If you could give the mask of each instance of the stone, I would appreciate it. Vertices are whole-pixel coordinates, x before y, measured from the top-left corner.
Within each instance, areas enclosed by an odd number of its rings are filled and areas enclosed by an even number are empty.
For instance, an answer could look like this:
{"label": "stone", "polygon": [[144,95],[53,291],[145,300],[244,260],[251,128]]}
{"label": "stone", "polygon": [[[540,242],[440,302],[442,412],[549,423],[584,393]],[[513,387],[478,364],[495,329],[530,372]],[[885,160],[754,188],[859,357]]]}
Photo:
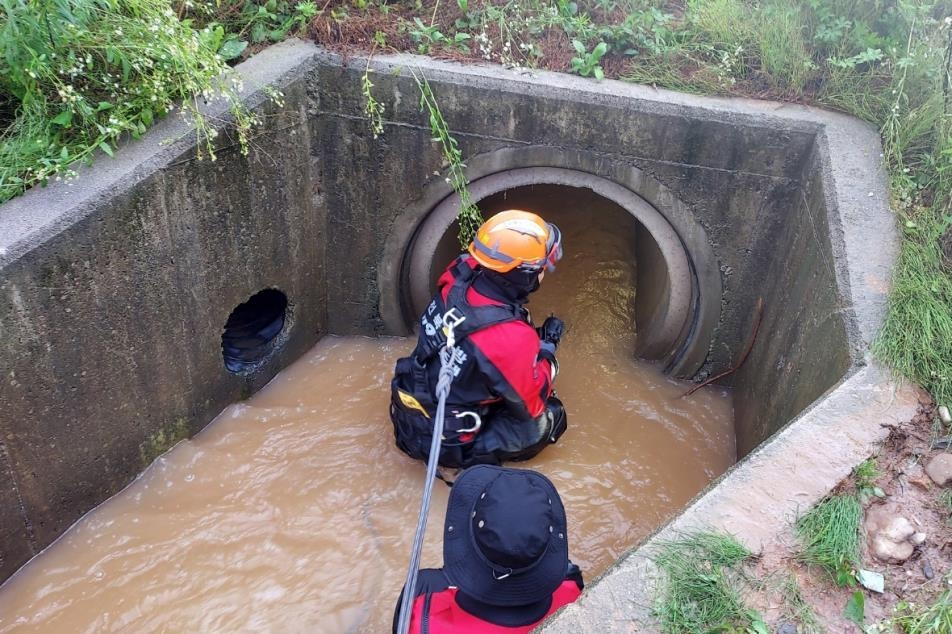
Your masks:
{"label": "stone", "polygon": [[909,542],[905,541],[901,542],[894,542],[880,535],[873,539],[871,550],[874,556],[881,561],[887,563],[903,563],[911,556],[914,550],[914,546]]}
{"label": "stone", "polygon": [[952,453],[941,453],[932,458],[926,466],[925,471],[934,482],[941,486],[945,486],[952,482]]}
{"label": "stone", "polygon": [[947,425],[952,424],[952,413],[951,415],[948,406],[943,405],[938,408],[938,414],[942,422]]}
{"label": "stone", "polygon": [[917,531],[908,519],[899,514],[898,508],[893,505],[887,504],[871,507],[867,512],[865,527],[871,553],[879,560],[888,563],[901,563],[907,560],[914,551],[914,545],[910,540]]}
{"label": "stone", "polygon": [[798,634],[798,629],[796,624],[786,621],[781,623],[776,631],[776,634]]}
{"label": "stone", "polygon": [[932,489],[933,484],[930,478],[926,477],[922,475],[911,477],[908,478],[908,482],[912,485],[924,491],[928,491]]}
{"label": "stone", "polygon": [[897,543],[908,540],[914,535],[915,529],[909,520],[901,516],[896,516],[889,521],[881,532],[882,536],[889,540]]}
{"label": "stone", "polygon": [[925,533],[921,532],[917,532],[910,536],[909,540],[913,545],[918,546],[922,544],[926,541],[927,537]]}

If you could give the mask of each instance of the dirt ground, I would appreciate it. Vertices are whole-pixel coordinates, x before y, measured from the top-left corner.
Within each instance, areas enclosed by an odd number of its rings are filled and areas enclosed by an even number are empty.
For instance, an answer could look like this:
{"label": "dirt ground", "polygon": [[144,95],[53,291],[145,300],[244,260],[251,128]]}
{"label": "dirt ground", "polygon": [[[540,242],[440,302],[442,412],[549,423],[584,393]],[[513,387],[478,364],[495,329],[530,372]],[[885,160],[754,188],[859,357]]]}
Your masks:
{"label": "dirt ground", "polygon": [[[801,603],[811,609],[816,621],[829,633],[863,632],[860,627],[843,616],[845,606],[854,592],[862,590],[865,601],[865,624],[869,626],[879,624],[894,615],[894,610],[903,602],[921,606],[934,604],[944,590],[949,587],[949,575],[952,571],[952,532],[949,509],[941,500],[942,488],[935,485],[924,471],[924,466],[934,456],[946,449],[939,439],[949,433],[936,424],[937,416],[932,403],[924,403],[914,420],[893,429],[886,441],[874,457],[879,475],[874,482],[886,495],[882,498],[874,497],[865,505],[864,516],[875,505],[887,505],[912,523],[916,530],[926,534],[926,539],[903,564],[892,564],[879,561],[871,554],[864,529],[861,567],[885,576],[885,591],[880,594],[858,586],[838,588],[823,570],[808,567],[797,561],[798,544],[791,531],[788,542],[773,550],[762,552],[751,572],[762,581],[762,591],[757,601],[773,631],[779,631],[784,622],[799,623],[801,628],[789,632],[810,632],[796,612]],[[840,484],[835,491],[840,492],[856,488],[851,479]],[[795,579],[800,593],[799,602],[791,589],[790,579]],[[898,632],[902,630],[885,627],[880,632]]]}

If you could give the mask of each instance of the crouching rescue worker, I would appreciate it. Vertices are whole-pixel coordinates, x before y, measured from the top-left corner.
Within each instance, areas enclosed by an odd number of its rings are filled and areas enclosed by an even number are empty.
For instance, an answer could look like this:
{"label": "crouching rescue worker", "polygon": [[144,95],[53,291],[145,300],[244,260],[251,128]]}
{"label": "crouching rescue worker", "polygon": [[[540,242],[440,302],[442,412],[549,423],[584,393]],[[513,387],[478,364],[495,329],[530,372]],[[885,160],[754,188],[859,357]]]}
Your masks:
{"label": "crouching rescue worker", "polygon": [[[450,633],[528,632],[550,614],[577,598],[583,588],[582,572],[569,559],[565,509],[556,489],[546,477],[533,471],[484,465],[478,465],[461,472],[450,492],[443,534],[443,568],[418,571],[408,632]],[[397,632],[402,592],[394,618],[393,631]]]}
{"label": "crouching rescue worker", "polygon": [[439,351],[446,345],[447,324],[452,324],[457,352],[452,370],[454,376],[446,402],[439,465],[452,468],[526,460],[538,454],[544,447],[557,441],[567,428],[567,415],[552,386],[559,369],[555,354],[564,329],[562,321],[551,315],[539,329],[535,328],[526,309],[529,294],[538,288],[546,271],[553,271],[562,254],[561,234],[556,226],[527,211],[507,210],[492,217],[480,227],[467,252],[453,261],[438,280],[438,291],[420,319],[418,341],[412,356],[397,360],[392,386],[391,416],[397,446],[414,459],[427,460],[431,444],[434,416],[437,409],[436,390],[441,364]]}

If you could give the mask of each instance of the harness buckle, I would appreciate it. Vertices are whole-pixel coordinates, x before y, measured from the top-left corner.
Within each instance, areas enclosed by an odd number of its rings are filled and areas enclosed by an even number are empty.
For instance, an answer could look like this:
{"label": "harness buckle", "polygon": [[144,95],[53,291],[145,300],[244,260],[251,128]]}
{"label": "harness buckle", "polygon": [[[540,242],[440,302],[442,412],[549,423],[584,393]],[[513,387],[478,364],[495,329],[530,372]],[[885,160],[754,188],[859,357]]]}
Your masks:
{"label": "harness buckle", "polygon": [[464,433],[476,433],[481,427],[482,423],[480,415],[477,412],[465,411],[454,414],[457,419],[469,416],[475,419],[475,424],[471,427],[457,430],[457,433],[463,434]]}
{"label": "harness buckle", "polygon": [[447,347],[451,348],[455,346],[455,338],[454,331],[466,318],[465,316],[458,313],[455,306],[447,310],[442,317],[443,323],[443,331],[447,339]]}

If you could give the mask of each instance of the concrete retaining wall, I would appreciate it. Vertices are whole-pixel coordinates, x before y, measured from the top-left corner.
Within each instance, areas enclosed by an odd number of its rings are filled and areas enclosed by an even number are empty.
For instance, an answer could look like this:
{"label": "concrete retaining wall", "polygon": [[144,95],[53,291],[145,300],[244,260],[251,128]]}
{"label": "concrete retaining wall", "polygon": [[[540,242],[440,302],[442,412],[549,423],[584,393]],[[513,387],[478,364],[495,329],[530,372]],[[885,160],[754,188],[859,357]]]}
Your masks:
{"label": "concrete retaining wall", "polygon": [[[104,157],[72,183],[34,190],[0,208],[0,366],[3,370],[0,388],[0,503],[1,580],[57,537],[81,515],[128,484],[152,460],[182,438],[197,432],[228,404],[250,394],[316,342],[326,328],[323,219],[313,201],[309,130],[305,124],[306,83],[303,74],[282,76],[283,71],[297,68],[304,55],[266,60],[264,78],[249,72],[249,82],[275,81],[287,95],[285,108],[262,106],[264,124],[254,140],[255,150],[245,159],[234,147],[221,149],[217,161],[196,161],[193,142],[186,138],[167,146],[163,141],[185,133],[178,121],[166,121],[144,141],[122,149],[114,161]],[[237,376],[223,368],[221,334],[229,313],[256,292],[271,286],[285,292],[291,304],[286,344],[252,376]]]}
{"label": "concrete retaining wall", "polygon": [[[425,71],[473,178],[517,167],[563,167],[593,174],[626,186],[661,211],[687,245],[704,241],[718,260],[700,273],[719,276],[725,294],[702,376],[729,367],[745,346],[758,297],[767,307],[757,344],[745,368],[735,375],[740,446],[752,448],[840,379],[849,366],[862,363],[863,329],[880,317],[884,294],[873,292],[859,320],[841,290],[860,273],[832,261],[849,241],[824,214],[832,208],[822,114],[788,116],[762,104],[696,98],[613,82],[597,82],[561,75],[459,66],[402,56],[373,60],[375,96],[386,105],[386,132],[374,140],[364,114],[359,80],[367,62],[353,59],[349,65],[306,44],[291,42],[270,48],[241,66],[252,101],[267,115],[248,158],[225,147],[216,162],[196,162],[190,140],[160,143],[185,131],[172,120],[80,175],[75,183],[39,189],[0,207],[0,502],[7,511],[0,518],[0,579],[8,575],[89,509],[124,486],[158,453],[207,424],[225,405],[255,390],[326,332],[354,334],[406,333],[395,289],[380,282],[400,268],[405,246],[430,209],[450,193],[441,156],[431,139],[410,68]],[[222,365],[220,341],[227,314],[252,294],[270,286],[285,291],[291,304],[287,341],[261,368],[245,377],[228,373]],[[253,89],[269,81],[287,94],[281,107],[266,103]],[[891,262],[891,246],[878,256]]]}

